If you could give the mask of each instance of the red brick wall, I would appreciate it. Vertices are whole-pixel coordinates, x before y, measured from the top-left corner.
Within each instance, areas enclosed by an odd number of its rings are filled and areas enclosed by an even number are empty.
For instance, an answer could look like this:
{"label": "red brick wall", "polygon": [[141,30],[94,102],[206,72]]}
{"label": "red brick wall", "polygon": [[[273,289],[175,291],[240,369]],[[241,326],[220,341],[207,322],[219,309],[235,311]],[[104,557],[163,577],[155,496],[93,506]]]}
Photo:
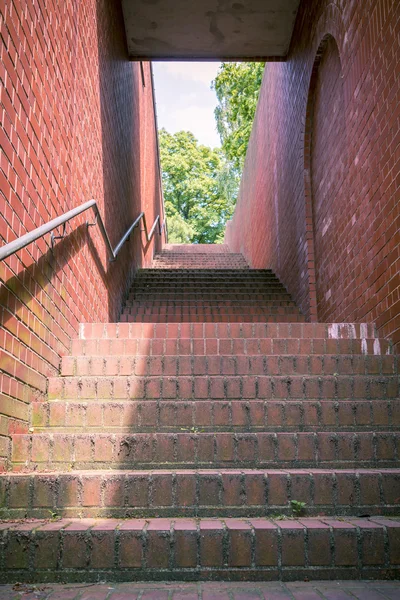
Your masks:
{"label": "red brick wall", "polygon": [[[97,200],[112,243],[116,245],[125,230],[141,210],[145,210],[149,227],[161,209],[150,65],[144,65],[144,87],[139,64],[128,62],[120,4],[117,0],[65,0],[61,4],[55,0],[11,0],[0,5],[0,113],[1,117],[0,188],[0,240],[3,245],[70,209],[92,198]],[[86,219],[93,220],[93,214],[86,213],[67,224],[66,236],[51,252],[49,235],[0,263],[0,315],[0,467],[7,453],[9,431],[26,431],[31,399],[46,392],[46,376],[59,368],[59,355],[68,352],[71,335],[76,332],[80,321],[112,321],[118,317],[124,297],[136,267],[151,262],[155,244],[143,245],[137,229],[115,263],[109,263],[104,243],[97,227],[86,229]]]}
{"label": "red brick wall", "polygon": [[[310,194],[311,212],[313,217],[314,254],[316,278],[316,290],[318,317],[322,322],[328,320],[332,309],[332,292],[335,288],[341,265],[337,264],[336,249],[340,242],[343,217],[349,208],[346,188],[343,184],[349,167],[346,163],[345,126],[345,110],[343,94],[343,82],[341,65],[337,46],[333,38],[330,37],[322,44],[320,58],[315,66],[309,93],[309,118],[308,127],[309,145],[305,154],[305,160],[311,173],[310,182]],[[344,296],[335,296],[334,303],[339,304],[345,300]],[[339,306],[334,308],[340,310]]]}
{"label": "red brick wall", "polygon": [[374,321],[382,332],[400,344],[400,80],[397,73],[400,62],[400,4],[394,0],[367,0],[363,2],[348,0],[302,0],[287,63],[267,64],[245,167],[239,200],[233,220],[228,226],[226,239],[233,250],[242,251],[254,267],[270,267],[275,270],[308,317],[322,321]]}

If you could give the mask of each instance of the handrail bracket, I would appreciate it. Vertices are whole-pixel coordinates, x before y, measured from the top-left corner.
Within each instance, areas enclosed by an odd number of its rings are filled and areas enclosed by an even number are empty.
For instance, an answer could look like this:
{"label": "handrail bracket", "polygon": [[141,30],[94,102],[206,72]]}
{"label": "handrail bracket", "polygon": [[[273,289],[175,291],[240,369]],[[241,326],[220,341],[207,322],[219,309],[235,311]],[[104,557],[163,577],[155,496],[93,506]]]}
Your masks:
{"label": "handrail bracket", "polygon": [[51,249],[54,250],[55,240],[63,239],[65,237],[66,233],[66,226],[67,222],[64,222],[63,225],[62,234],[57,236],[54,233],[54,231],[51,232],[51,237],[50,235],[51,243]]}
{"label": "handrail bracket", "polygon": [[87,228],[96,226],[97,225],[98,217],[96,213],[95,220],[92,222],[86,221],[86,224]]}

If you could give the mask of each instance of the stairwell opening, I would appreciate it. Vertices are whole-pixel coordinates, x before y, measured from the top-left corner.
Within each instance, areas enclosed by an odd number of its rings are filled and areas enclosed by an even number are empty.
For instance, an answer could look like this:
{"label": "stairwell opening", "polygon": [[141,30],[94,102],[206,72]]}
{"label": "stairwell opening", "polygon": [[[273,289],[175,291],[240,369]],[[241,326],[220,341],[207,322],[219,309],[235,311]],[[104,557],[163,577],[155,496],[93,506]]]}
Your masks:
{"label": "stairwell opening", "polygon": [[168,225],[169,243],[211,244],[223,242],[226,223],[232,217],[239,189],[243,165],[256,107],[265,63],[197,62],[168,62],[154,63],[155,89],[158,118],[161,164],[164,196]]}

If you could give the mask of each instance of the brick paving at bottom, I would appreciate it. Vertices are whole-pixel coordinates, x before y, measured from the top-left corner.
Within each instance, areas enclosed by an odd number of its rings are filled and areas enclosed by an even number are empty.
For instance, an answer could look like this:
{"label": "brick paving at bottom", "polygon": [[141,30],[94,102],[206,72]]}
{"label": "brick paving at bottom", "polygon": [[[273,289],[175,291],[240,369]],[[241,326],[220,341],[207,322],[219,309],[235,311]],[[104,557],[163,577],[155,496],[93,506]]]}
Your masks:
{"label": "brick paving at bottom", "polygon": [[28,584],[0,585],[0,600],[352,600],[400,600],[400,581],[317,581],[313,582],[295,582],[291,583],[269,582],[230,583],[225,582],[195,583],[142,583],[138,582],[117,584],[112,583],[92,584]]}

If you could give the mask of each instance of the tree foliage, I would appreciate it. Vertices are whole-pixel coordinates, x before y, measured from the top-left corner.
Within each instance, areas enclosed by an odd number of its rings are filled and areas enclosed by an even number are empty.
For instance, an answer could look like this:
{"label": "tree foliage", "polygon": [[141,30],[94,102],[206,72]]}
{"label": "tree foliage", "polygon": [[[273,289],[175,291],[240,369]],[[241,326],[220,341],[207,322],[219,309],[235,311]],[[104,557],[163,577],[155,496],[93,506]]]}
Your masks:
{"label": "tree foliage", "polygon": [[172,135],[163,129],[159,132],[162,173],[166,212],[168,223],[169,240],[173,243],[214,243],[222,241],[226,222],[232,216],[236,200],[245,156],[253,122],[264,68],[263,63],[222,63],[216,78],[212,83],[219,103],[215,111],[216,122],[222,145],[222,149],[213,149],[199,144],[193,134],[187,131],[181,131]]}
{"label": "tree foliage", "polygon": [[232,216],[235,198],[232,196],[231,183],[221,151],[200,145],[192,133],[185,131],[170,134],[163,128],[159,133],[163,185],[166,211],[168,223],[169,240],[173,243],[214,243],[222,241],[226,220]]}
{"label": "tree foliage", "polygon": [[243,63],[222,63],[212,86],[215,90],[219,103],[215,111],[215,116],[217,124],[217,129],[221,139],[223,152],[226,158],[239,173],[242,169],[254,118],[265,64],[259,63],[241,62]]}

